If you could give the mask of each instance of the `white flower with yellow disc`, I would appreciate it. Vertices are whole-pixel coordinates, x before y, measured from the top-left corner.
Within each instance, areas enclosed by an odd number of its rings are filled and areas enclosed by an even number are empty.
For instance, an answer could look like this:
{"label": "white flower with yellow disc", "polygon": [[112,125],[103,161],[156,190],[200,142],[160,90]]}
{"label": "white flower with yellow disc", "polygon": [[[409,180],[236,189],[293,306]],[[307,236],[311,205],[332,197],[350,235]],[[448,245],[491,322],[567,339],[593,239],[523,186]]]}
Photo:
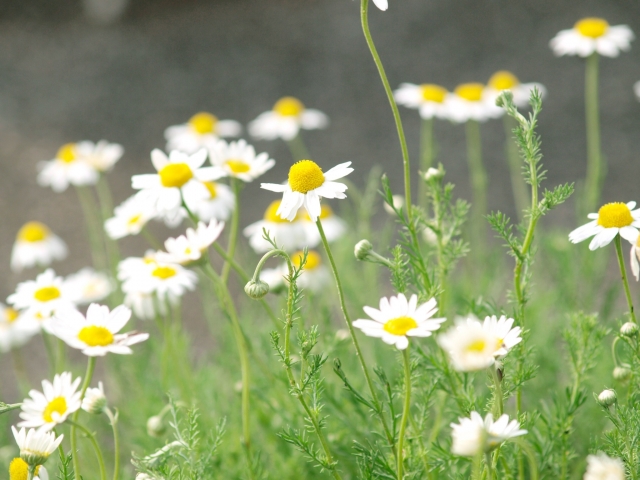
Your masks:
{"label": "white flower with yellow disc", "polygon": [[261,188],[271,191],[283,193],[282,201],[276,213],[282,218],[292,221],[296,218],[299,209],[304,206],[312,221],[316,222],[321,213],[320,197],[341,199],[346,198],[347,185],[334,181],[352,173],[354,168],[350,168],[351,162],[342,163],[334,167],[325,173],[313,160],[302,160],[292,165],[289,171],[288,181],[285,185],[265,183],[261,184]]}
{"label": "white flower with yellow disc", "polygon": [[493,354],[496,358],[505,356],[515,345],[519,344],[522,340],[520,335],[522,331],[520,326],[513,328],[514,319],[502,315],[499,319],[495,316],[486,316],[481,328],[497,338],[496,348]]}
{"label": "white flower with yellow disc", "polygon": [[39,222],[32,221],[23,225],[18,232],[12,251],[11,260],[11,269],[18,272],[25,268],[29,268],[36,265],[45,267],[51,264],[53,260],[62,260],[67,257],[68,252],[66,244],[45,225]]}
{"label": "white flower with yellow disc", "polygon": [[86,158],[79,150],[79,144],[70,143],[62,146],[58,151],[54,159],[48,161],[40,162],[38,166],[40,170],[38,177],[38,183],[45,187],[50,186],[55,192],[61,192],[67,189],[70,184],[77,186],[94,185],[97,181],[99,177],[99,172]]}
{"label": "white flower with yellow disc", "polygon": [[509,416],[504,414],[494,422],[493,415],[489,412],[484,420],[478,412],[472,411],[469,418],[459,418],[459,424],[451,423],[453,441],[452,446],[452,453],[463,456],[468,456],[472,457],[482,453],[486,453],[492,451],[505,441],[515,437],[527,434],[527,430],[520,429],[520,423],[516,420],[509,421]]}
{"label": "white flower with yellow disc", "polygon": [[541,83],[521,83],[517,77],[511,72],[503,70],[495,73],[490,77],[486,88],[487,94],[493,103],[503,91],[508,90],[512,92],[513,96],[513,101],[516,106],[521,108],[525,107],[529,104],[530,96],[533,90],[537,89],[543,97],[546,93],[546,89]]}
{"label": "white flower with yellow disc", "polygon": [[445,88],[434,84],[423,84],[419,85],[408,83],[404,83],[393,93],[397,103],[406,107],[419,110],[420,115],[422,119],[443,118],[447,118],[448,110],[445,102],[448,92]]}
{"label": "white flower with yellow disc", "polygon": [[432,318],[437,312],[436,300],[432,299],[418,306],[418,296],[412,295],[408,301],[404,294],[400,294],[396,297],[392,296],[388,299],[384,297],[380,299],[379,310],[368,306],[362,308],[371,319],[359,319],[353,322],[353,326],[359,328],[368,336],[381,338],[387,344],[394,345],[400,350],[406,349],[409,344],[408,337],[429,337],[435,331],[439,329],[445,318]]}
{"label": "white flower with yellow disc", "polygon": [[119,266],[119,278],[123,281],[122,289],[125,294],[134,293],[156,294],[160,299],[180,297],[188,290],[193,290],[197,282],[197,277],[195,273],[186,269],[179,264],[162,262],[157,259],[157,255],[140,258],[131,257],[122,261]]}
{"label": "white flower with yellow disc", "polygon": [[263,152],[257,155],[253,146],[248,144],[245,140],[241,140],[228,143],[223,140],[218,140],[209,150],[209,154],[211,163],[216,169],[217,178],[226,177],[232,177],[237,178],[245,182],[250,182],[262,175],[275,165],[275,160],[269,158],[269,153]]}
{"label": "white flower with yellow disc", "polygon": [[12,431],[17,444],[20,450],[20,458],[25,461],[28,465],[37,466],[42,465],[58,447],[65,436],[61,435],[56,438],[56,434],[52,432],[47,432],[39,430],[21,428],[19,431],[12,425]]}
{"label": "white flower with yellow disc", "polygon": [[75,147],[78,156],[94,167],[98,172],[109,172],[122,156],[124,152],[123,146],[117,144],[108,142],[103,139],[96,143],[89,141],[78,142]]}
{"label": "white flower with yellow disc", "polygon": [[188,228],[185,235],[182,235],[176,238],[170,238],[165,241],[165,246],[166,252],[158,252],[156,255],[157,260],[162,262],[173,263],[184,265],[199,260],[207,249],[217,240],[226,223],[213,220],[208,225],[203,222],[199,222],[196,229]]}
{"label": "white flower with yellow disc", "polygon": [[272,245],[263,238],[263,230],[267,231],[270,237],[278,246],[286,251],[290,251],[302,249],[309,246],[307,240],[305,229],[301,221],[288,222],[288,220],[281,217],[276,213],[280,206],[282,200],[275,200],[269,205],[264,214],[263,219],[248,225],[243,232],[245,236],[249,239],[249,243],[256,253],[263,253],[273,249]]}
{"label": "white flower with yellow disc", "polygon": [[587,57],[596,52],[601,55],[609,57],[617,57],[621,51],[626,51],[630,49],[630,44],[634,37],[632,30],[626,25],[610,26],[606,20],[599,18],[585,18],[578,21],[572,29],[562,30],[550,41],[550,46],[556,56],[570,55],[574,56]]}
{"label": "white flower with yellow disc", "polygon": [[39,324],[33,319],[29,319],[22,315],[15,309],[0,303],[0,353],[5,353],[13,349],[23,345],[40,330]]}
{"label": "white flower with yellow disc", "polygon": [[261,114],[249,124],[248,128],[250,135],[258,139],[267,140],[274,140],[278,138],[289,141],[295,138],[298,134],[300,129],[312,130],[313,129],[324,129],[328,124],[328,117],[320,111],[315,109],[307,109],[300,100],[293,97],[284,97],[277,101],[272,110]]}
{"label": "white flower with yellow disc", "polygon": [[138,235],[146,225],[148,221],[155,217],[156,213],[154,204],[151,198],[147,195],[136,194],[126,200],[114,209],[114,217],[107,219],[104,224],[105,230],[111,239],[115,240],[123,238],[130,235]]}
{"label": "white flower with yellow disc", "polygon": [[166,128],[164,135],[167,142],[167,151],[179,150],[189,154],[194,153],[202,148],[209,148],[221,137],[238,137],[243,129],[239,122],[232,120],[220,120],[213,114],[206,112],[199,112],[191,117],[187,123]]}
{"label": "white flower with yellow disc", "polygon": [[77,310],[69,309],[63,309],[57,312],[52,323],[52,329],[55,335],[73,348],[80,349],[86,356],[103,356],[108,353],[123,354],[129,354],[133,353],[130,346],[139,343],[148,339],[149,335],[145,333],[131,332],[123,334],[117,333],[127,324],[131,317],[131,311],[128,307],[121,305],[110,311],[108,307],[93,303],[88,308],[86,318]]}
{"label": "white flower with yellow disc", "polygon": [[630,242],[635,242],[639,232],[640,224],[640,209],[633,210],[637,203],[633,201],[625,204],[620,202],[610,203],[606,204],[599,209],[598,213],[591,213],[587,215],[592,221],[572,231],[569,235],[569,240],[573,243],[578,243],[583,241],[590,237],[594,237],[590,243],[589,249],[594,250],[608,245],[618,234],[623,238]]}
{"label": "white flower with yellow disc", "polygon": [[53,383],[46,380],[42,381],[42,392],[33,389],[29,393],[30,398],[25,399],[22,404],[20,416],[23,420],[17,426],[29,428],[38,428],[42,431],[50,431],[66,420],[68,416],[78,410],[81,406],[81,392],[77,390],[81,380],[79,377],[72,381],[72,375],[69,371],[54,376]]}
{"label": "white flower with yellow disc", "polygon": [[229,186],[222,183],[210,181],[198,182],[204,187],[204,191],[199,185],[197,188],[186,187],[182,190],[185,203],[191,212],[197,216],[199,220],[206,221],[214,220],[225,221],[229,218],[235,207],[235,196],[232,190]]}
{"label": "white flower with yellow disc", "polygon": [[[9,468],[9,480],[28,480],[28,465],[25,461],[18,457],[13,459],[10,463]],[[35,470],[35,475],[32,480],[49,480],[50,478],[47,471],[44,466],[38,466]]]}
{"label": "white flower with yellow disc", "polygon": [[[346,223],[334,213],[330,206],[325,204],[321,204],[321,212],[319,216],[326,237],[328,242],[332,242],[343,236],[346,229]],[[305,231],[306,247],[314,248],[322,241],[316,225],[312,222],[311,217],[307,214],[303,214],[299,220]]]}
{"label": "white flower with yellow disc", "polygon": [[65,278],[65,286],[74,296],[74,303],[78,305],[85,305],[105,299],[114,289],[114,285],[110,278],[106,274],[97,271],[90,267],[86,267],[75,273],[70,275]]}
{"label": "white flower with yellow disc", "polygon": [[459,123],[463,123],[471,120],[482,122],[492,118],[498,118],[503,114],[503,110],[495,105],[495,101],[491,92],[482,83],[466,83],[457,86],[453,92],[448,94],[446,99],[447,111],[447,117],[452,121]]}

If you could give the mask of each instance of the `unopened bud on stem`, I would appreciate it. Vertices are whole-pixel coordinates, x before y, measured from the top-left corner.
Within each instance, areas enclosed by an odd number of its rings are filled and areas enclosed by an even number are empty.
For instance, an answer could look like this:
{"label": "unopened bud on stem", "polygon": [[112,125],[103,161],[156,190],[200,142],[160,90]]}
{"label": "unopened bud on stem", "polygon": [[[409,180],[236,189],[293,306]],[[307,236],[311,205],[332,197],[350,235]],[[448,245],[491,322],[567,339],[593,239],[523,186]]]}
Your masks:
{"label": "unopened bud on stem", "polygon": [[638,333],[639,329],[637,324],[633,322],[626,322],[621,326],[620,330],[620,334],[624,336],[631,337],[636,336]]}
{"label": "unopened bud on stem", "polygon": [[617,401],[617,396],[616,392],[612,389],[605,389],[599,394],[597,398],[597,402],[602,406],[606,408],[616,403]]}
{"label": "unopened bud on stem", "polygon": [[251,280],[245,285],[244,289],[246,294],[250,297],[254,299],[260,299],[264,297],[269,291],[269,285],[265,282],[259,279],[257,280]]}
{"label": "unopened bud on stem", "polygon": [[368,257],[370,253],[373,249],[373,245],[366,239],[363,239],[356,244],[354,249],[354,253],[357,260],[364,261]]}

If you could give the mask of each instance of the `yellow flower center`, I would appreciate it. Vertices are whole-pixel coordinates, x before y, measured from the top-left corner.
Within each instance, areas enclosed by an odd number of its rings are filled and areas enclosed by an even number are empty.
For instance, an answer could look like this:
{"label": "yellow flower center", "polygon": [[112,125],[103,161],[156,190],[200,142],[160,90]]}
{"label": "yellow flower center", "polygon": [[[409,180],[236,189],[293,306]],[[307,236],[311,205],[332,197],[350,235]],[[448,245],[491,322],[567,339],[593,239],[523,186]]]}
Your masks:
{"label": "yellow flower center", "polygon": [[141,214],[137,214],[130,218],[127,223],[130,226],[132,226],[138,223],[140,220],[142,216]]}
{"label": "yellow flower center", "polygon": [[67,403],[65,397],[60,396],[53,399],[45,408],[43,414],[43,419],[48,423],[54,422],[52,415],[53,413],[57,413],[60,415],[64,415],[67,410]]}
{"label": "yellow flower center", "polygon": [[217,197],[217,191],[216,184],[210,181],[201,182],[203,183],[209,193],[210,197],[210,199],[213,199]]}
{"label": "yellow flower center", "polygon": [[468,101],[474,102],[481,101],[484,89],[484,85],[480,83],[466,83],[458,86],[455,90],[455,94],[464,99]]}
{"label": "yellow flower center", "polygon": [[439,103],[443,103],[447,93],[446,89],[438,85],[430,84],[423,84],[420,86],[423,100],[428,101]]}
{"label": "yellow flower center", "polygon": [[22,241],[33,243],[42,241],[48,237],[50,232],[48,228],[43,224],[39,222],[33,221],[29,222],[22,226],[18,233],[17,238]]}
{"label": "yellow flower center", "polygon": [[5,319],[8,323],[12,323],[16,321],[19,316],[19,312],[18,311],[10,307],[5,309]]}
{"label": "yellow flower center", "polygon": [[78,334],[78,339],[91,347],[111,345],[114,341],[114,336],[106,327],[92,325],[82,328]]}
{"label": "yellow flower center", "polygon": [[218,121],[217,117],[209,113],[205,112],[199,112],[190,118],[188,123],[197,133],[201,135],[213,133],[216,125]]}
{"label": "yellow flower center", "polygon": [[230,159],[225,162],[225,166],[226,164],[232,172],[236,174],[249,172],[251,166],[246,162],[242,160],[238,159]]}
{"label": "yellow flower center", "polygon": [[486,344],[485,340],[481,339],[478,339],[467,345],[466,349],[468,352],[479,353],[483,352],[486,348]]}
{"label": "yellow flower center", "polygon": [[415,328],[417,328],[418,324],[412,317],[402,316],[388,321],[384,324],[383,329],[390,334],[399,336],[406,335],[407,332]]}
{"label": "yellow flower center", "polygon": [[515,75],[508,71],[499,71],[494,73],[489,80],[488,85],[493,88],[497,90],[506,90],[511,89],[515,87],[520,83],[518,79]]}
{"label": "yellow flower center", "polygon": [[35,291],[34,298],[40,302],[47,302],[55,299],[61,297],[61,292],[57,287],[53,286],[49,286],[47,287],[43,287]]}
{"label": "yellow flower center", "polygon": [[599,18],[584,18],[576,23],[574,28],[582,35],[586,37],[595,38],[603,36],[609,28],[609,24],[606,20]]}
{"label": "yellow flower center", "polygon": [[[324,220],[332,216],[333,216],[333,212],[331,208],[327,205],[321,205],[321,212],[319,218]],[[309,215],[305,210],[304,217],[307,221],[311,221],[311,217]]]}
{"label": "yellow flower center", "polygon": [[158,266],[160,267],[156,267],[152,273],[152,275],[163,280],[175,276],[177,272],[176,271],[175,269],[167,266]]}
{"label": "yellow flower center", "polygon": [[56,158],[66,163],[71,163],[77,159],[76,147],[74,143],[68,143],[60,147],[56,155]]}
{"label": "yellow flower center", "polygon": [[[10,475],[9,480],[28,480],[28,465],[22,458],[18,457],[12,460],[9,467],[9,473]],[[37,466],[35,470],[35,474],[38,475],[40,470],[40,466]]]}
{"label": "yellow flower center", "polygon": [[[322,263],[321,256],[317,252],[310,250],[307,254],[306,262],[304,266],[304,270],[313,270],[319,267]],[[303,251],[298,251],[292,255],[292,261],[295,266],[299,269],[303,256]]]}
{"label": "yellow flower center", "polygon": [[193,177],[193,173],[190,167],[184,163],[172,163],[163,167],[159,172],[161,182],[164,187],[175,187],[179,188],[189,181]]}
{"label": "yellow flower center", "polygon": [[629,209],[626,204],[618,202],[614,203],[610,203],[603,206],[599,209],[597,224],[605,228],[620,228],[631,225],[634,220]]}
{"label": "yellow flower center", "polygon": [[292,190],[304,194],[319,187],[324,184],[325,178],[321,168],[314,162],[310,160],[302,160],[291,166],[288,177],[289,184]]}
{"label": "yellow flower center", "polygon": [[284,97],[277,101],[273,108],[275,112],[282,116],[299,116],[304,110],[304,105],[297,99],[293,97]]}
{"label": "yellow flower center", "polygon": [[266,210],[264,216],[264,220],[269,222],[278,223],[289,223],[287,219],[282,218],[276,213],[281,203],[281,200],[274,200],[269,206]]}

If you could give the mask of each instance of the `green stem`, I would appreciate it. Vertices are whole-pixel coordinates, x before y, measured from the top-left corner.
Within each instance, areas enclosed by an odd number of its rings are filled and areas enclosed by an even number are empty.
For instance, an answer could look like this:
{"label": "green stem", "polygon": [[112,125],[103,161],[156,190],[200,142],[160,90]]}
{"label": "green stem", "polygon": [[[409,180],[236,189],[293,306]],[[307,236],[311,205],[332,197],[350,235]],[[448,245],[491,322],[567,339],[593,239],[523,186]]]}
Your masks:
{"label": "green stem", "polygon": [[36,466],[34,465],[29,465],[28,468],[28,475],[27,480],[33,480],[33,479],[35,475]]}
{"label": "green stem", "polygon": [[145,225],[141,230],[141,232],[143,236],[149,243],[154,249],[161,250],[163,249],[163,246],[148,229]]}
{"label": "green stem", "polygon": [[[353,325],[347,310],[342,286],[334,259],[323,229],[320,218],[318,218],[316,224],[326,253],[330,263],[337,289],[342,312],[349,330],[354,347],[369,389],[374,407],[383,427],[390,447],[395,451],[395,443],[392,435],[382,411],[379,399],[360,348]],[[362,0],[365,4],[367,0]]]}
{"label": "green stem", "polygon": [[471,221],[473,242],[476,244],[476,251],[480,256],[484,252],[485,238],[485,232],[483,218],[487,213],[487,177],[482,160],[482,147],[479,122],[470,119],[466,124],[467,153],[473,200],[472,205],[472,216]]}
{"label": "green stem", "polygon": [[[76,429],[78,416],[80,412],[80,408],[74,412],[72,419],[72,425],[70,433],[71,439],[70,441],[71,445],[72,456],[74,472],[74,478],[77,480],[81,480],[77,444],[77,434]],[[96,357],[93,356],[88,358],[87,368],[84,380],[82,384],[80,398],[81,403],[88,387],[91,381],[95,367],[96,361]]]}
{"label": "green stem", "polygon": [[409,346],[403,352],[403,358],[405,379],[405,394],[403,410],[398,437],[397,454],[397,480],[403,480],[403,450],[405,433],[407,422],[410,412],[411,382],[411,373],[409,351]]}
{"label": "green stem", "polygon": [[489,452],[485,452],[485,461],[487,469],[487,477],[489,480],[493,480],[494,476],[491,456]]}
{"label": "green stem", "polygon": [[[99,466],[100,470],[100,476],[101,480],[107,480],[106,470],[103,455],[99,446],[95,438],[95,435],[85,427],[74,420],[68,422],[72,425],[72,431],[76,428],[82,430],[89,439],[91,443],[98,461]],[[78,474],[75,470],[75,464],[74,467],[74,473],[78,479]],[[75,449],[74,451],[74,459],[76,456]]]}
{"label": "green stem", "polygon": [[427,189],[427,185],[424,179],[424,175],[433,165],[434,156],[433,131],[434,120],[432,119],[421,119],[421,134],[420,138],[421,142],[421,177],[419,183],[419,199],[418,203],[422,208],[426,209],[428,204]]}
{"label": "green stem", "polygon": [[522,439],[517,438],[514,440],[527,457],[529,465],[529,476],[531,480],[539,480],[537,464],[534,451],[528,443]]}
{"label": "green stem", "polygon": [[499,377],[497,369],[494,365],[491,369],[495,391],[494,389],[494,415],[496,419],[503,415],[503,397],[501,385],[501,381]]}
{"label": "green stem", "polygon": [[[101,225],[103,225],[106,220],[110,218],[113,213],[113,204],[111,192],[105,175],[101,173],[99,179],[96,185],[96,191],[101,213]],[[117,241],[110,238],[106,233],[104,227],[100,231],[104,241],[113,279],[117,279],[117,268],[120,261],[120,254]]]}
{"label": "green stem", "polygon": [[634,308],[630,291],[623,255],[621,243],[621,238],[619,234],[615,238],[615,243],[618,261],[619,266],[624,287],[626,298],[628,305],[631,318],[634,323],[637,323],[636,320]]}
{"label": "green stem", "polygon": [[113,480],[118,480],[119,473],[120,467],[119,442],[119,438],[117,424],[118,420],[117,413],[114,415],[109,408],[105,408],[105,413],[109,419],[113,431],[114,443],[114,471]]}
{"label": "green stem", "polygon": [[102,225],[97,225],[95,220],[98,220],[99,216],[95,200],[87,187],[75,187],[83,213],[89,239],[93,263],[96,270],[104,270],[106,267],[105,250],[101,241],[100,232],[103,229]]}
{"label": "green stem", "polygon": [[503,123],[505,134],[505,151],[510,174],[511,182],[517,214],[520,221],[524,220],[524,213],[527,207],[528,200],[525,183],[522,176],[522,163],[519,156],[517,146],[513,138],[513,129],[515,125],[514,121],[506,114],[503,118]]}
{"label": "green stem", "polygon": [[[236,248],[239,227],[240,201],[239,197],[240,193],[240,180],[232,177],[231,180],[232,187],[235,198],[235,207],[232,214],[228,244],[226,253],[227,253],[226,257],[233,260]],[[226,286],[229,277],[231,266],[230,261],[225,261],[222,271],[221,276],[223,282]]]}
{"label": "green stem", "polygon": [[51,335],[43,331],[42,337],[45,347],[47,354],[51,375],[49,376],[53,377],[57,372],[57,359],[52,342],[52,335]]}
{"label": "green stem", "polygon": [[301,135],[300,130],[297,135],[293,139],[286,142],[289,148],[294,162],[304,159],[309,159],[310,157],[307,149],[303,141]]}
{"label": "green stem", "polygon": [[21,353],[21,349],[15,348],[11,350],[11,354],[13,363],[13,370],[15,374],[19,392],[24,396],[28,392],[30,388],[30,384]]}
{"label": "green stem", "polygon": [[584,207],[585,211],[592,211],[599,202],[600,190],[605,174],[600,142],[599,109],[598,91],[599,61],[599,55],[595,52],[586,59],[585,82],[585,103],[586,123],[587,145],[587,170],[585,182],[585,203]]}
{"label": "green stem", "polygon": [[405,136],[400,114],[382,63],[372,38],[369,27],[368,20],[368,12],[369,0],[361,0],[361,22],[364,35],[383,84],[388,100],[390,104],[395,122],[401,148],[403,160],[405,196],[405,204],[409,223],[412,223],[411,183],[411,175],[409,155]]}

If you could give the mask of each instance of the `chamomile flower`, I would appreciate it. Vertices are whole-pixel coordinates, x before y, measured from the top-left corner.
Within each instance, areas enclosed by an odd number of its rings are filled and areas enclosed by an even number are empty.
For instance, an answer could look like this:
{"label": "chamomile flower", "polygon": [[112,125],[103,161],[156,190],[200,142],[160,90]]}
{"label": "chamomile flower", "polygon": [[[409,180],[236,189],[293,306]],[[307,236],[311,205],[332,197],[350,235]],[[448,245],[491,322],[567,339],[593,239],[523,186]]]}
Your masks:
{"label": "chamomile flower", "polygon": [[323,173],[322,169],[312,160],[301,160],[292,165],[289,171],[288,181],[285,185],[264,183],[260,187],[270,191],[283,193],[282,201],[276,213],[281,217],[290,221],[294,220],[300,207],[304,206],[312,221],[316,222],[321,213],[320,197],[341,199],[346,198],[345,192],[347,189],[347,185],[334,181],[352,173],[351,162],[342,163]]}
{"label": "chamomile flower", "polygon": [[463,123],[471,120],[483,122],[491,118],[497,118],[503,114],[502,109],[496,106],[491,92],[481,83],[465,83],[456,87],[453,93],[447,94],[446,102],[447,108],[447,117],[452,121],[459,123]]}
{"label": "chamomile flower", "polygon": [[72,381],[72,375],[69,371],[61,374],[55,375],[52,383],[46,380],[42,381],[43,391],[31,390],[28,398],[23,401],[20,417],[24,420],[18,424],[19,427],[38,428],[42,431],[49,431],[65,421],[69,415],[81,408],[81,392],[77,390],[81,380],[79,377]]}
{"label": "chamomile flower", "polygon": [[123,334],[117,333],[127,324],[131,317],[131,311],[128,307],[121,305],[110,311],[108,307],[93,303],[88,308],[86,318],[77,310],[69,309],[63,309],[57,312],[51,326],[55,335],[73,348],[80,349],[86,356],[103,356],[108,353],[125,354],[133,353],[130,346],[139,343],[148,339],[149,335],[145,333],[131,332]]}
{"label": "chamomile flower", "polygon": [[40,222],[32,221],[23,225],[18,232],[12,251],[11,260],[11,270],[19,272],[25,268],[29,268],[37,265],[45,267],[51,264],[53,260],[63,260],[68,254],[67,246],[57,235],[53,234],[47,226]]}
{"label": "chamomile flower", "polygon": [[637,203],[633,201],[625,204],[620,202],[610,203],[606,204],[599,209],[598,213],[591,213],[587,215],[592,221],[572,231],[569,235],[569,240],[573,243],[578,243],[583,241],[590,237],[594,237],[590,243],[589,248],[592,251],[607,245],[619,234],[623,238],[631,242],[635,242],[639,232],[640,224],[640,209],[633,210]]}
{"label": "chamomile flower", "polygon": [[137,293],[154,294],[160,298],[169,297],[180,297],[188,290],[193,290],[197,282],[197,277],[194,272],[188,270],[178,264],[158,261],[155,255],[151,257],[139,258],[132,257],[120,262],[118,276],[123,281],[122,289],[125,294]]}
{"label": "chamomile flower", "polygon": [[110,278],[106,274],[97,271],[90,267],[86,267],[74,274],[68,276],[65,280],[65,285],[68,290],[74,294],[74,303],[78,305],[84,305],[105,299],[113,290],[114,286]]}
{"label": "chamomile flower", "polygon": [[[9,480],[28,480],[28,465],[25,461],[18,457],[13,459],[10,464],[9,469]],[[35,470],[35,475],[32,480],[49,480],[49,476],[47,471],[44,466],[38,466]]]}
{"label": "chamomile flower", "polygon": [[13,349],[23,345],[34,335],[38,332],[40,328],[37,322],[33,319],[24,318],[17,310],[0,303],[0,353],[5,353]]}
{"label": "chamomile flower", "polygon": [[495,316],[487,316],[484,321],[482,326],[484,330],[496,337],[496,348],[493,354],[496,357],[503,357],[516,345],[522,341],[522,339],[520,335],[522,331],[521,327],[517,327],[513,328],[514,319],[502,315],[499,319]]}
{"label": "chamomile flower", "polygon": [[373,2],[380,10],[385,11],[388,9],[388,0],[373,0]]}
{"label": "chamomile flower", "polygon": [[574,56],[587,57],[596,52],[601,55],[609,57],[617,57],[621,51],[626,51],[630,49],[630,42],[634,39],[634,35],[630,28],[626,25],[610,26],[606,20],[599,18],[585,18],[578,21],[572,29],[562,30],[550,41],[550,46],[556,56],[570,55]]}
{"label": "chamomile flower", "polygon": [[61,192],[67,189],[70,184],[77,186],[94,185],[97,181],[99,177],[99,172],[81,153],[78,148],[80,144],[69,143],[62,146],[58,151],[54,159],[39,163],[40,172],[38,176],[38,183],[43,187],[49,186],[56,192]]}
{"label": "chamomile flower", "polygon": [[147,195],[136,194],[126,200],[114,209],[114,217],[107,219],[104,224],[105,230],[111,239],[115,240],[123,238],[130,235],[137,235],[156,214],[153,200]]}
{"label": "chamomile flower", "polygon": [[207,151],[202,149],[191,156],[176,150],[172,151],[168,157],[160,150],[156,149],[151,152],[152,162],[158,174],[151,174],[133,175],[132,180],[132,188],[139,190],[144,193],[145,200],[151,202],[158,213],[172,213],[181,209],[182,196],[181,189],[187,187],[193,183],[213,180],[217,178],[216,171],[213,167],[202,167],[207,157]]}
{"label": "chamomile flower", "polygon": [[229,218],[235,207],[235,195],[230,187],[222,183],[210,181],[198,182],[204,187],[204,191],[199,185],[196,189],[190,187],[183,189],[184,200],[189,210],[197,216],[201,220],[207,222],[211,220],[225,221]]}
{"label": "chamomile flower", "polygon": [[223,140],[219,140],[209,148],[209,154],[211,162],[216,168],[216,177],[219,178],[228,176],[237,178],[245,182],[250,182],[262,175],[275,165],[275,160],[269,158],[269,153],[263,152],[257,155],[253,146],[248,144],[245,140],[241,140],[228,143]]}
{"label": "chamomile flower", "polygon": [[256,253],[265,253],[273,248],[271,244],[263,238],[263,230],[267,231],[271,239],[280,247],[287,251],[291,251],[301,249],[308,245],[306,231],[301,221],[297,221],[291,222],[286,219],[282,218],[276,213],[280,207],[281,201],[276,199],[269,205],[264,214],[263,219],[253,223],[246,227],[243,232],[245,236],[249,239],[249,243]]}
{"label": "chamomile flower", "polygon": [[[322,223],[323,229],[328,242],[333,242],[342,236],[346,230],[346,223],[334,213],[330,206],[322,203],[319,217]],[[312,222],[311,218],[307,213],[301,216],[300,222],[305,231],[306,243],[309,248],[314,248],[322,241],[316,225]]]}
{"label": "chamomile flower", "polygon": [[79,142],[75,146],[78,158],[81,158],[100,172],[105,172],[110,171],[118,160],[122,157],[124,150],[122,146],[118,144],[108,142],[104,140],[95,143],[88,141]]}
{"label": "chamomile flower", "polygon": [[531,92],[536,88],[543,97],[546,93],[546,89],[541,83],[520,83],[519,79],[512,73],[508,71],[498,71],[491,76],[486,87],[487,94],[492,100],[493,104],[503,91],[508,90],[512,92],[514,104],[518,107],[526,107],[529,103]]}
{"label": "chamomile flower", "polygon": [[107,399],[104,391],[103,382],[98,382],[98,388],[87,388],[86,392],[82,402],[82,409],[87,412],[93,414],[97,415],[102,413],[107,405]]}
{"label": "chamomile flower", "polygon": [[408,83],[403,83],[394,93],[394,97],[399,104],[411,109],[418,109],[422,119],[447,118],[448,111],[445,102],[448,93],[445,88],[434,84],[423,84],[419,85]]}
{"label": "chamomile flower", "polygon": [[440,324],[444,322],[446,318],[432,318],[437,311],[436,300],[432,299],[418,306],[418,299],[416,295],[412,295],[408,301],[404,294],[400,294],[396,297],[380,298],[380,310],[365,306],[363,309],[371,319],[359,319],[353,322],[353,326],[361,329],[367,336],[378,337],[390,345],[394,345],[400,350],[406,349],[409,343],[407,337],[430,337],[432,333],[440,328]]}
{"label": "chamomile flower", "polygon": [[472,411],[469,418],[459,418],[459,424],[451,423],[453,441],[452,448],[452,453],[463,456],[474,456],[482,452],[490,452],[506,440],[528,433],[527,430],[520,429],[520,423],[516,420],[509,421],[509,415],[503,414],[495,423],[490,412],[484,420],[478,412]]}
{"label": "chamomile flower", "polygon": [[636,241],[632,243],[630,254],[630,261],[632,272],[636,279],[636,281],[640,281],[640,234],[636,237]]}
{"label": "chamomile flower", "polygon": [[587,455],[587,470],[583,478],[585,480],[624,480],[626,477],[624,464],[619,458],[612,458],[601,452],[596,455]]}
{"label": "chamomile flower", "polygon": [[225,226],[224,222],[219,222],[212,220],[207,226],[204,222],[199,222],[196,229],[190,228],[186,229],[186,235],[182,235],[176,238],[170,238],[165,241],[165,247],[167,252],[158,252],[156,258],[160,261],[179,264],[188,264],[201,258],[203,253],[216,241]]}
{"label": "chamomile flower", "polygon": [[[318,110],[305,108],[301,101],[293,97],[284,97],[277,101],[272,110],[261,114],[249,124],[248,128],[250,135],[258,139],[267,140],[274,140],[278,138],[288,141],[294,139],[298,135],[300,128],[308,130],[325,128],[328,124],[328,117],[323,113]],[[381,2],[386,0],[376,0]]]}
{"label": "chamomile flower", "polygon": [[24,427],[19,430],[12,426],[12,431],[17,444],[20,450],[20,458],[25,461],[28,465],[36,466],[44,464],[50,455],[58,448],[64,437],[62,434],[56,438],[56,434],[52,432],[47,432],[29,428],[28,432]]}
{"label": "chamomile flower", "polygon": [[164,135],[167,141],[167,151],[179,150],[189,154],[194,153],[202,148],[208,148],[214,144],[220,137],[237,137],[242,132],[242,127],[239,122],[232,120],[219,120],[216,116],[206,112],[199,112],[191,117],[187,123],[166,128]]}

